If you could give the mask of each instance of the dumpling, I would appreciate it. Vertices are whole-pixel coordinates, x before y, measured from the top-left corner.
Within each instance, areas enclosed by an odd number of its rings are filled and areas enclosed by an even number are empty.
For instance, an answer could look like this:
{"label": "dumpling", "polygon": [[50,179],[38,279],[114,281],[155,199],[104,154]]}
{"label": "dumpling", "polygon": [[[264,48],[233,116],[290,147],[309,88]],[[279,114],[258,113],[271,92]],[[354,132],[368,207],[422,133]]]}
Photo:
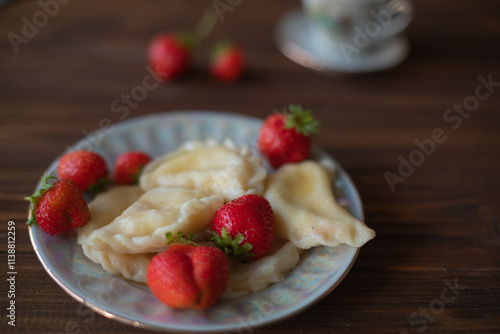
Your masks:
{"label": "dumpling", "polygon": [[264,196],[270,203],[275,214],[276,230],[276,237],[287,239],[300,248],[305,249],[321,245],[330,246],[336,246],[342,243],[355,247],[360,247],[375,236],[375,231],[369,228],[362,222],[354,217],[337,203],[332,192],[331,183],[328,173],[321,165],[316,162],[308,160],[300,163],[284,165],[268,178]]}
{"label": "dumpling", "polygon": [[157,187],[145,193],[119,216],[109,224],[91,233],[88,238],[88,244],[96,250],[107,251],[113,250],[119,253],[128,253],[135,254],[140,253],[159,252],[165,249],[166,233],[171,231],[174,235],[179,232],[188,233],[197,233],[203,229],[208,228],[216,211],[223,203],[223,199],[218,196],[207,196],[200,191],[180,188],[162,187]]}
{"label": "dumpling", "polygon": [[197,189],[208,195],[220,195],[226,202],[247,194],[259,194],[263,193],[267,173],[259,158],[251,153],[247,147],[237,148],[230,140],[226,140],[222,145],[213,140],[206,141],[208,142],[190,141],[184,144],[179,150],[165,155],[156,159],[146,166],[140,178],[140,186],[147,191],[159,186],[179,187],[189,189]]}
{"label": "dumpling", "polygon": [[84,254],[94,262],[101,264],[105,270],[115,275],[120,274],[126,278],[141,283],[147,283],[146,278],[147,268],[151,258],[155,254],[122,254],[112,251],[99,251],[90,246],[87,241],[88,236],[94,231],[110,223],[141,196],[143,192],[138,186],[117,186],[106,192],[97,195],[93,201],[89,204],[89,209],[91,213],[91,220],[84,226],[79,229],[77,241],[81,244]]}
{"label": "dumpling", "polygon": [[285,274],[295,267],[299,261],[301,250],[296,247],[292,243],[285,240],[276,239],[268,254],[258,260],[248,263],[243,263],[238,260],[231,262],[231,272],[229,278],[228,285],[222,297],[223,298],[234,298],[245,294],[262,290],[273,283],[284,281]]}

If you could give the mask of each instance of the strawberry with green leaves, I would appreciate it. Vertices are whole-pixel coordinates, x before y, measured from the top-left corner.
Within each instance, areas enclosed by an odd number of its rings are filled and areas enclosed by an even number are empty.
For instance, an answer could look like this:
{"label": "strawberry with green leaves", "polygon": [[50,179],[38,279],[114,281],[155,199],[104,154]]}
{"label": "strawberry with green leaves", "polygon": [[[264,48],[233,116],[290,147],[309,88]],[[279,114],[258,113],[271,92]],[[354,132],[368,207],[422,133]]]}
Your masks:
{"label": "strawberry with green leaves", "polygon": [[36,224],[43,230],[51,235],[59,235],[82,226],[89,222],[90,218],[90,212],[82,192],[72,180],[66,179],[59,180],[53,183],[49,183],[49,180],[56,179],[55,177],[45,174],[42,179],[41,187],[30,197],[25,198],[30,202],[30,218],[27,225]]}
{"label": "strawberry with green leaves", "polygon": [[286,163],[300,162],[308,158],[310,150],[310,135],[319,131],[319,124],[312,115],[310,110],[305,110],[299,105],[290,104],[288,108],[289,112],[277,113],[269,116],[264,122],[259,132],[257,141],[259,150],[268,161],[273,168],[277,168]]}
{"label": "strawberry with green leaves", "polygon": [[244,53],[241,47],[226,41],[220,41],[212,48],[212,55],[210,65],[210,70],[213,78],[221,82],[236,82],[242,75],[245,68],[245,60]]}
{"label": "strawberry with green leaves", "polygon": [[143,152],[137,151],[130,151],[121,154],[117,159],[115,163],[114,175],[114,179],[117,184],[136,184],[144,166],[151,161],[151,157],[147,154]]}
{"label": "strawberry with green leaves", "polygon": [[77,150],[63,155],[60,160],[58,166],[58,174],[60,179],[70,179],[74,181],[82,191],[92,191],[97,192],[101,190],[103,186],[107,183],[108,167],[106,162],[102,156],[94,152],[81,150]]}
{"label": "strawberry with green leaves", "polygon": [[150,41],[147,55],[149,64],[155,73],[163,80],[172,81],[182,76],[188,70],[190,62],[190,57],[191,50],[194,44],[192,38],[186,36],[167,33],[161,33],[157,35]]}
{"label": "strawberry with green leaves", "polygon": [[250,194],[238,198],[221,206],[215,214],[211,223],[212,240],[216,243],[216,245],[226,253],[237,257],[245,261],[251,261],[259,259],[267,253],[271,247],[274,241],[275,231],[274,213],[269,203],[264,197],[258,195]]}
{"label": "strawberry with green leaves", "polygon": [[[147,282],[155,296],[162,302],[170,307],[183,309],[187,308],[200,309],[206,309],[215,303],[226,289],[230,271],[229,264],[225,254],[217,248],[212,246],[202,246],[180,237],[175,239],[185,243],[176,243],[170,246],[164,251],[154,256],[148,266],[147,275]],[[167,232],[167,237],[171,243],[171,237]]]}

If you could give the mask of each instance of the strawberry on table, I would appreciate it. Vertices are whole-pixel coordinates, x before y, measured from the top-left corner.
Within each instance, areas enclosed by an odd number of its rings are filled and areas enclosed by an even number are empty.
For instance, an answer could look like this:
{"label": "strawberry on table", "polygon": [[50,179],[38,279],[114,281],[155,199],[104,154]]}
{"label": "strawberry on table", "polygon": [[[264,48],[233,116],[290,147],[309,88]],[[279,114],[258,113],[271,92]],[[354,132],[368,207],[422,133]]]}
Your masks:
{"label": "strawberry on table", "polygon": [[190,38],[168,33],[162,33],[155,36],[150,42],[147,55],[149,64],[159,77],[164,80],[173,80],[183,75],[188,69],[190,61],[190,51],[192,42]]}
{"label": "strawberry on table", "polygon": [[223,82],[233,82],[238,80],[243,74],[245,66],[244,52],[240,47],[226,41],[221,41],[216,44],[212,50],[212,56],[210,64],[210,70],[213,77],[217,80]]}
{"label": "strawberry on table", "polygon": [[216,244],[220,248],[228,254],[236,256],[245,261],[248,260],[252,261],[258,259],[267,253],[273,243],[275,234],[275,224],[273,211],[269,203],[264,197],[258,195],[250,194],[238,198],[221,206],[216,213],[211,223],[212,239]]}
{"label": "strawberry on table", "polygon": [[107,163],[102,156],[94,152],[79,150],[68,153],[62,156],[59,162],[58,169],[58,174],[60,179],[70,179],[74,181],[82,191],[99,191],[107,181],[108,169]]}
{"label": "strawberry on table", "polygon": [[35,223],[44,231],[52,235],[56,235],[64,233],[84,225],[90,220],[90,212],[82,192],[72,180],[66,179],[59,180],[52,184],[47,181],[57,178],[49,175],[43,175],[41,187],[31,197],[27,197],[26,200],[30,201],[30,218],[27,225]]}
{"label": "strawberry on table", "polygon": [[289,112],[277,113],[269,116],[264,122],[258,135],[258,147],[261,153],[265,156],[272,167],[277,168],[286,163],[303,161],[309,156],[310,148],[310,134],[318,132],[319,128],[319,124],[312,116],[310,110],[305,110],[299,105],[290,104],[288,108]]}
{"label": "strawberry on table", "polygon": [[115,164],[114,175],[114,179],[117,184],[136,184],[142,170],[145,165],[151,161],[151,157],[147,154],[143,152],[137,151],[130,151],[122,154],[118,157]]}
{"label": "strawberry on table", "polygon": [[175,308],[183,308],[204,309],[209,307],[215,303],[226,289],[229,276],[229,264],[225,254],[216,247],[195,245],[191,243],[179,244],[171,245],[164,251],[154,256],[148,266],[147,277],[148,284],[156,297],[166,305]]}

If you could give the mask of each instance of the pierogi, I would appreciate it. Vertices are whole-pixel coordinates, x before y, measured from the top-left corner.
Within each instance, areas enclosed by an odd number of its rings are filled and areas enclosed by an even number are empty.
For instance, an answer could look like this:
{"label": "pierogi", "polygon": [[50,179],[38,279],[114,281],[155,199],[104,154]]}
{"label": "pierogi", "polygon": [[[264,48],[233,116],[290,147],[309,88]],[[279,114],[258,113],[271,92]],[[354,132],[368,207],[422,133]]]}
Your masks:
{"label": "pierogi", "polygon": [[270,203],[275,214],[276,232],[277,237],[289,240],[299,248],[306,249],[320,245],[334,247],[343,243],[355,247],[360,247],[375,236],[375,232],[353,216],[337,203],[334,197],[331,184],[332,182],[326,169],[316,162],[308,160],[300,163],[285,164],[268,178],[264,196]]}
{"label": "pierogi", "polygon": [[93,232],[109,224],[141,196],[144,192],[137,186],[118,186],[104,193],[98,194],[93,201],[89,204],[89,208],[91,215],[91,220],[84,226],[79,229],[77,240],[82,246],[83,251],[86,256],[94,262],[102,265],[105,270],[115,275],[120,274],[124,277],[131,280],[142,283],[146,283],[146,275],[149,262],[154,253],[144,254],[123,254],[112,251],[101,251],[97,250],[88,244],[88,236]]}
{"label": "pierogi", "polygon": [[97,250],[104,251],[114,251],[119,253],[138,254],[143,253],[160,252],[166,248],[165,235],[168,231],[174,234],[179,232],[186,233],[196,233],[204,229],[208,229],[216,210],[223,204],[223,199],[218,196],[208,196],[197,190],[167,187],[160,186],[144,193],[138,200],[133,203],[119,216],[109,224],[91,233],[87,241],[90,246]]}
{"label": "pierogi", "polygon": [[247,147],[238,148],[229,139],[220,144],[212,139],[205,142],[190,141],[181,146],[179,150],[167,154],[156,159],[146,166],[140,178],[140,186],[147,191],[159,186],[179,187],[187,189],[196,189],[208,195],[221,196],[226,202],[247,194],[259,194],[263,193],[267,172],[259,158],[251,153]]}
{"label": "pierogi", "polygon": [[232,298],[262,290],[274,283],[282,281],[287,273],[299,263],[301,250],[323,245],[334,247],[343,243],[358,248],[375,236],[375,232],[350,214],[337,203],[334,197],[331,184],[333,171],[313,161],[284,165],[268,177],[259,157],[252,154],[247,147],[239,148],[227,139],[222,145],[210,139],[205,142],[193,141],[185,143],[179,150],[167,154],[154,160],[146,166],[140,178],[140,186],[117,186],[96,196],[89,205],[91,221],[78,231],[78,243],[82,245],[84,254],[112,274],[118,274],[133,281],[147,284],[147,268],[152,257],[167,248],[165,233],[193,233],[197,242],[210,245],[210,224],[215,213],[224,203],[247,194],[262,194],[270,203],[275,215],[276,237],[269,253],[254,262],[244,263],[234,259],[230,260],[231,271],[227,288],[222,298]]}
{"label": "pierogi", "polygon": [[222,297],[223,298],[234,298],[245,294],[259,291],[264,289],[271,284],[283,281],[285,274],[295,267],[299,261],[300,257],[301,249],[297,248],[293,243],[280,239],[276,239],[268,253],[263,257],[251,263],[243,263],[234,258],[231,263],[231,272],[229,277],[228,286]]}

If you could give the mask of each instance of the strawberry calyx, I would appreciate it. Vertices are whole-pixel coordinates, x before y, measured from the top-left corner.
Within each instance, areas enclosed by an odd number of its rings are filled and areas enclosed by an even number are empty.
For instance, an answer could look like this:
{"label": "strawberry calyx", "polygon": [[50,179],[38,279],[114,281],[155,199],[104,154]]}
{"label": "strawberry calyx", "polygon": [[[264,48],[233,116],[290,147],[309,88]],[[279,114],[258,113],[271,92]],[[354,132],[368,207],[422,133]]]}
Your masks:
{"label": "strawberry calyx", "polygon": [[319,130],[319,121],[315,120],[311,113],[311,110],[305,109],[299,104],[290,104],[288,107],[289,113],[285,113],[285,129],[295,129],[296,132],[308,136],[313,133],[317,133]]}
{"label": "strawberry calyx", "polygon": [[214,60],[235,46],[229,41],[227,40],[221,40],[217,42],[216,43],[211,50],[211,54],[210,55],[212,60]]}
{"label": "strawberry calyx", "polygon": [[198,44],[199,43],[198,39],[194,34],[190,33],[179,33],[174,35],[178,43],[187,50],[190,51],[195,48]]}
{"label": "strawberry calyx", "polygon": [[103,191],[103,189],[107,186],[110,181],[107,177],[105,177],[100,179],[94,184],[89,186],[88,191],[94,194],[97,194]]}
{"label": "strawberry calyx", "polygon": [[30,225],[34,223],[37,225],[38,223],[36,219],[35,211],[38,204],[43,194],[53,187],[53,184],[47,181],[54,179],[58,179],[51,174],[44,173],[41,180],[41,185],[39,189],[37,189],[33,195],[29,197],[25,197],[25,201],[26,200],[30,202],[30,216],[28,222],[27,220],[27,225]]}
{"label": "strawberry calyx", "polygon": [[193,234],[191,233],[185,235],[181,232],[179,232],[174,236],[172,232],[168,232],[165,234],[167,241],[165,242],[169,245],[178,244],[176,243],[185,244],[189,244],[197,246],[199,245],[191,240],[193,240]]}
{"label": "strawberry calyx", "polygon": [[244,234],[238,233],[234,238],[229,235],[226,228],[224,227],[220,231],[220,235],[215,231],[211,231],[212,236],[211,240],[215,242],[216,246],[223,251],[228,255],[236,257],[245,262],[250,261],[248,260],[256,254],[250,252],[254,246],[248,243],[241,244],[244,239]]}

